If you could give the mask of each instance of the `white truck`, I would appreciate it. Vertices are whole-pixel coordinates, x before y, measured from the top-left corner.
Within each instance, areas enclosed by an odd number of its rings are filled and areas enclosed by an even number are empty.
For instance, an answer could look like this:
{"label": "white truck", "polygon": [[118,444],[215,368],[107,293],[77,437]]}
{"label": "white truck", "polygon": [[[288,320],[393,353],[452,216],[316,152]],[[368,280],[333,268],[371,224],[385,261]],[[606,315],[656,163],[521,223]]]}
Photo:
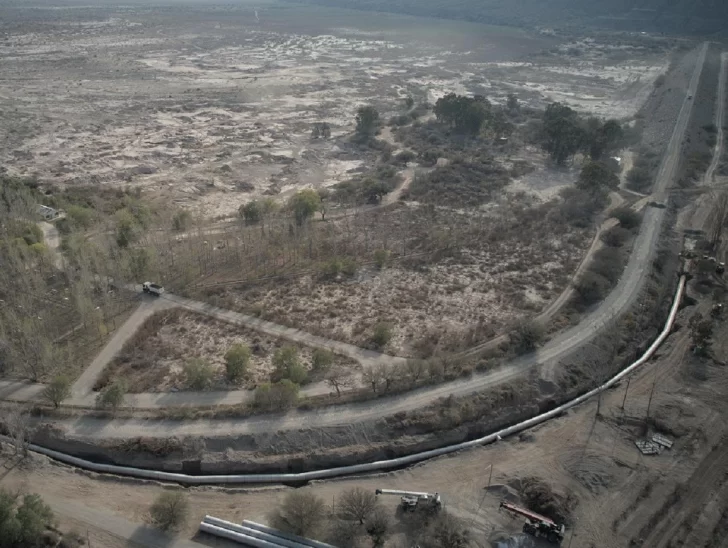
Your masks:
{"label": "white truck", "polygon": [[153,295],[157,296],[161,296],[164,292],[164,288],[157,284],[150,282],[144,282],[142,286],[143,292]]}

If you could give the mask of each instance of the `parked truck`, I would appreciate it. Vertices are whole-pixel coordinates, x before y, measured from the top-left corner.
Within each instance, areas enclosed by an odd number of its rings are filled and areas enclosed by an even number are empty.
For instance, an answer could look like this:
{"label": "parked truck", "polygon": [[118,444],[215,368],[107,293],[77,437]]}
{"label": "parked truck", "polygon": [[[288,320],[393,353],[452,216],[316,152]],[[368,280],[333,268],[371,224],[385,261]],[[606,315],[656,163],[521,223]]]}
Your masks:
{"label": "parked truck", "polygon": [[164,288],[157,284],[150,282],[144,282],[142,286],[143,292],[156,296],[161,296],[164,292]]}

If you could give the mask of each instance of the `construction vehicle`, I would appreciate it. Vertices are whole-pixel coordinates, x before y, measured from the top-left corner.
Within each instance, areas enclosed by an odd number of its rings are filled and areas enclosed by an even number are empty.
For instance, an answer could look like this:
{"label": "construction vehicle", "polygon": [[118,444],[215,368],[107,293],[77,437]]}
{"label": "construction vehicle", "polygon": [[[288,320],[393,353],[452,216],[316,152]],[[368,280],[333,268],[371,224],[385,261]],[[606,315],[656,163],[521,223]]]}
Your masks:
{"label": "construction vehicle", "polygon": [[142,286],[143,292],[153,295],[157,296],[161,296],[164,292],[164,288],[157,284],[150,282],[144,282]]}
{"label": "construction vehicle", "polygon": [[545,538],[549,543],[556,544],[561,543],[564,538],[565,528],[563,524],[560,525],[548,518],[532,511],[518,506],[508,502],[502,501],[499,508],[502,508],[514,514],[522,516],[528,520],[523,526],[523,532],[537,538]]}
{"label": "construction vehicle", "polygon": [[400,508],[404,511],[424,510],[438,512],[442,507],[442,501],[440,495],[437,493],[413,492],[396,490],[380,489],[375,489],[375,495],[392,495],[401,496],[401,501]]}
{"label": "construction vehicle", "polygon": [[718,275],[722,275],[725,271],[725,262],[719,262],[716,266],[716,272]]}

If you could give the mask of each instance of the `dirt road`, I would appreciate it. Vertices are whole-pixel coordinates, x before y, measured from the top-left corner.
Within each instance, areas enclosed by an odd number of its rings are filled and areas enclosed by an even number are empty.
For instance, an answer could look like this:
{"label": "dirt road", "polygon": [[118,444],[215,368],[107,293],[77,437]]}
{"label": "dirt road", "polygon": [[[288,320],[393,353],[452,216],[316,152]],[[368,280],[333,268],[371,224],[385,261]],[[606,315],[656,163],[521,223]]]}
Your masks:
{"label": "dirt road", "polygon": [[113,536],[126,541],[126,546],[137,546],[153,548],[197,548],[204,546],[190,540],[173,538],[161,531],[149,526],[132,522],[120,516],[105,510],[100,510],[98,506],[92,507],[62,498],[44,494],[43,498],[46,503],[50,505],[56,515],[65,517],[87,525],[107,532]]}
{"label": "dirt road", "polygon": [[717,140],[712,161],[706,172],[704,180],[704,184],[712,184],[714,181],[715,172],[721,161],[724,137],[724,110],[726,97],[725,92],[726,63],[728,59],[728,53],[721,53],[721,66],[719,78],[719,83],[716,108],[716,114]]}

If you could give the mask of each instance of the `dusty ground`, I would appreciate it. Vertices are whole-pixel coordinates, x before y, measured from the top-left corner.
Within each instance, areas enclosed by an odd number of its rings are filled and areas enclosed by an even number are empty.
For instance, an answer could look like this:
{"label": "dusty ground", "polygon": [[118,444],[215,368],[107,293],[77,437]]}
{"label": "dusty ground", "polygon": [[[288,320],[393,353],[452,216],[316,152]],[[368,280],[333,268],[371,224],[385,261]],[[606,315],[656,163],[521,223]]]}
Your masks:
{"label": "dusty ground", "polygon": [[[121,378],[127,380],[130,392],[157,392],[185,390],[184,364],[191,358],[204,359],[211,367],[214,373],[213,389],[228,389],[233,388],[225,378],[225,354],[233,344],[245,344],[251,349],[251,357],[245,378],[238,387],[254,388],[258,385],[270,381],[270,375],[274,368],[272,361],[276,350],[286,345],[296,348],[301,365],[311,370],[312,349],[301,345],[294,345],[287,341],[270,337],[258,332],[221,322],[208,317],[179,309],[161,312],[147,320],[133,339],[126,344],[123,351],[104,371],[96,386],[97,390],[114,380]],[[349,369],[357,367],[353,361],[336,355],[332,366],[341,365]]]}
{"label": "dusty ground", "polygon": [[[306,487],[331,504],[346,487],[359,486],[369,490],[381,487],[441,492],[448,510],[469,522],[479,546],[487,546],[486,541],[514,537],[508,546],[529,546],[519,535],[522,521],[497,510],[501,498],[516,498],[522,478],[533,476],[546,480],[560,494],[569,495],[577,502],[568,523],[565,546],[615,548],[629,545],[666,546],[669,538],[684,539],[690,547],[719,546],[725,525],[726,494],[725,422],[728,368],[696,358],[691,353],[686,321],[696,310],[690,306],[681,313],[680,327],[662,349],[659,357],[618,388],[556,420],[502,443],[435,460],[409,469],[381,476],[319,483]],[[81,503],[93,500],[95,506],[133,521],[144,522],[149,505],[161,489],[157,485],[96,479],[34,457],[30,466],[9,470],[0,481],[2,487],[17,487]],[[275,488],[225,490],[203,488],[188,490],[192,510],[182,536],[193,536],[204,513],[232,520],[251,519],[262,522],[288,490]],[[648,403],[654,427],[676,440],[673,449],[651,457],[640,455],[633,442],[642,435]],[[716,323],[715,355],[726,355],[726,322]],[[381,501],[394,513],[395,497]],[[490,488],[486,490],[490,464],[494,467]],[[672,495],[677,488],[681,496]]]}
{"label": "dusty ground", "polygon": [[[667,57],[660,46],[610,46],[588,40],[559,46],[553,53],[535,55],[559,44],[555,38],[516,30],[388,15],[385,21],[373,14],[269,3],[255,8],[248,5],[219,8],[178,7],[174,11],[157,8],[27,9],[3,8],[0,56],[5,77],[0,85],[0,107],[12,126],[2,134],[2,162],[12,173],[33,174],[46,183],[140,186],[151,197],[181,205],[193,205],[209,216],[229,214],[253,195],[286,193],[300,185],[332,185],[362,166],[363,157],[345,146],[340,138],[352,131],[356,106],[373,101],[386,117],[401,111],[403,96],[432,101],[448,91],[484,93],[498,103],[511,90],[535,105],[545,100],[582,97],[580,106],[599,114],[627,117],[635,113],[656,75],[665,69]],[[325,120],[332,124],[333,136],[328,142],[310,140],[312,123]],[[573,58],[572,45],[581,49],[581,57]]]}

